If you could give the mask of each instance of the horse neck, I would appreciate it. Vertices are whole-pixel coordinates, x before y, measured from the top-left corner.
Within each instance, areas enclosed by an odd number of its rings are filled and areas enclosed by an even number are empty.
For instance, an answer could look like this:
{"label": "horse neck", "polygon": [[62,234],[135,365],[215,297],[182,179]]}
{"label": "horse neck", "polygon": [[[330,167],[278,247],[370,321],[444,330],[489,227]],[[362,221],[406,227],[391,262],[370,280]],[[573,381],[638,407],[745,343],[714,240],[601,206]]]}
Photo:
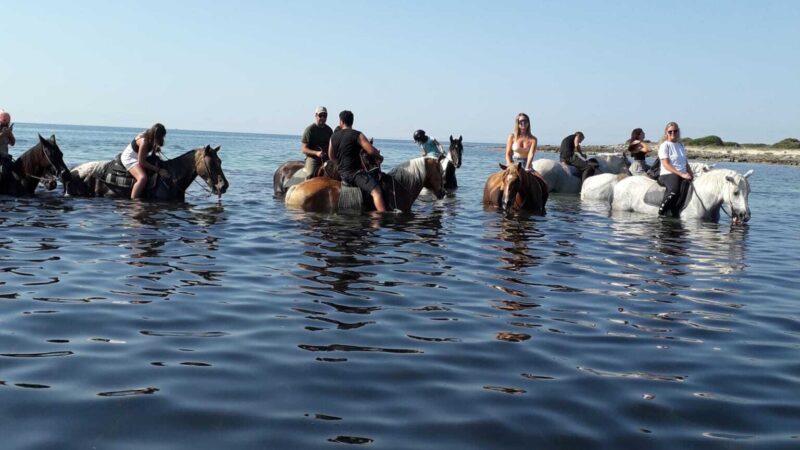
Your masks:
{"label": "horse neck", "polygon": [[728,170],[718,170],[704,174],[701,178],[696,178],[693,184],[694,192],[686,208],[693,208],[698,211],[698,215],[705,217],[718,217],[720,209],[725,199],[724,194],[727,181],[724,177],[736,173]]}
{"label": "horse neck", "polygon": [[426,174],[425,157],[421,157],[410,160],[406,163],[396,167],[388,174],[398,183],[402,185],[411,195],[411,201],[414,202],[421,192]]}
{"label": "horse neck", "polygon": [[196,164],[196,159],[198,150],[190,150],[180,156],[166,161],[165,164],[170,170],[177,180],[177,184],[181,191],[185,191],[198,175]]}
{"label": "horse neck", "polygon": [[36,153],[37,149],[42,152],[42,157],[44,157],[44,150],[41,143],[38,144],[24,153],[15,161],[14,165],[15,169],[20,176],[26,178],[41,177],[49,166],[49,162],[42,166],[37,159],[47,159],[45,158],[37,158]]}

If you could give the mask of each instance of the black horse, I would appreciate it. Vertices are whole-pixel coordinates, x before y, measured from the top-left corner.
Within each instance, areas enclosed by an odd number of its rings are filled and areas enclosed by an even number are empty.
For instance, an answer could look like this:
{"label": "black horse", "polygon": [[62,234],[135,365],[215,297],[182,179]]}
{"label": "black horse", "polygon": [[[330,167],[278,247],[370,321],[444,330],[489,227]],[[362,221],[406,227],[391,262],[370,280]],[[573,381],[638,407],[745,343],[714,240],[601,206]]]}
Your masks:
{"label": "black horse", "polygon": [[41,181],[48,189],[54,189],[58,179],[66,186],[71,182],[71,175],[63,160],[63,154],[58,146],[54,134],[48,140],[39,135],[39,142],[14,161],[3,161],[0,171],[0,194],[16,196],[32,196]]}
{"label": "black horse", "polygon": [[[212,194],[220,196],[225,193],[229,185],[222,168],[222,162],[218,155],[219,147],[213,148],[207,145],[187,152],[175,158],[167,160],[157,159],[152,163],[166,169],[171,175],[171,179],[165,179],[149,173],[149,182],[143,198],[164,201],[185,202],[185,191],[198,176],[203,179]],[[130,198],[133,179],[124,169],[115,167],[114,161],[92,161],[72,168],[73,182],[67,191],[71,196],[103,196],[125,198]]]}

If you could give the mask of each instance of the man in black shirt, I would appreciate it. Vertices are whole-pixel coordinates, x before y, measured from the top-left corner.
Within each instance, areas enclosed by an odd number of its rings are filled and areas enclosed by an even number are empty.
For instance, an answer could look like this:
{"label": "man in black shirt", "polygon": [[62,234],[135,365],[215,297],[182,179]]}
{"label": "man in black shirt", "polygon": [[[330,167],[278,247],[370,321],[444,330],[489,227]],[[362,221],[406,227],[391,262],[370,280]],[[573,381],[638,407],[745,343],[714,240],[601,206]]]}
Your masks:
{"label": "man in black shirt", "polygon": [[326,150],[333,132],[330,127],[326,124],[327,116],[327,109],[323,106],[318,106],[315,111],[315,122],[308,126],[304,131],[301,140],[301,150],[306,157],[305,162],[306,179],[313,178],[321,165]]}
{"label": "man in black shirt", "polygon": [[379,184],[372,175],[364,170],[360,155],[362,149],[370,156],[379,157],[380,153],[361,132],[352,128],[354,117],[352,111],[344,110],[339,115],[340,121],[339,126],[332,136],[328,150],[328,155],[331,160],[337,161],[339,174],[344,182],[358,187],[371,195],[377,211],[385,211],[386,207],[382,196],[382,192]]}
{"label": "man in black shirt", "polygon": [[[581,173],[582,182],[588,177],[594,174],[596,165],[585,162],[586,155],[582,151],[580,143],[584,140],[584,133],[577,131],[574,133],[564,138],[561,143],[560,150],[560,161],[565,164],[575,166]],[[576,153],[583,157],[582,160]]]}

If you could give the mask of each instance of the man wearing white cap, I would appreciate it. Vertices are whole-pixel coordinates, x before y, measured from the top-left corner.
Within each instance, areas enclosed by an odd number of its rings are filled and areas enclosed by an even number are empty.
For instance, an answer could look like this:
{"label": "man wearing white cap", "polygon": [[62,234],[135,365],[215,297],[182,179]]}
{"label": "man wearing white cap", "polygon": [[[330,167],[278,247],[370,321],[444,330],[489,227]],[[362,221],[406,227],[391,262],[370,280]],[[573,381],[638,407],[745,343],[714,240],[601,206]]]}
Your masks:
{"label": "man wearing white cap", "polygon": [[327,116],[327,109],[323,106],[318,106],[315,111],[315,121],[305,129],[301,139],[301,150],[306,157],[305,162],[306,179],[313,178],[322,164],[323,158],[327,157],[326,153],[333,130],[326,124]]}

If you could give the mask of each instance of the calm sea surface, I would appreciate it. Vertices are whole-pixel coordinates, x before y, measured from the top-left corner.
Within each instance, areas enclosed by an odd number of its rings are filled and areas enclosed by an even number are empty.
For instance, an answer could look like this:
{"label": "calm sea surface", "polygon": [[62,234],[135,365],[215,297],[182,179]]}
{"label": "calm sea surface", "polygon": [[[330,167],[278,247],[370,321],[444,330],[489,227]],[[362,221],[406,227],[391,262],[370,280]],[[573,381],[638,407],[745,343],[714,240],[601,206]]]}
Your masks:
{"label": "calm sea surface", "polygon": [[[186,204],[139,204],[124,200],[63,198],[54,192],[27,199],[0,197],[0,447],[11,449],[206,449],[331,448],[347,444],[379,449],[621,449],[800,448],[800,312],[797,282],[800,271],[800,168],[755,164],[718,164],[742,172],[753,168],[750,223],[733,229],[726,215],[717,225],[616,214],[572,196],[551,195],[547,217],[505,218],[481,207],[482,186],[503,156],[489,144],[466,144],[457,194],[440,201],[419,201],[410,215],[387,214],[376,224],[368,216],[311,214],[288,210],[272,196],[272,173],[285,159],[299,159],[299,137],[267,135],[169,131],[165,153],[172,157],[204,144],[219,145],[230,189],[220,202],[196,185],[189,189]],[[16,157],[35,142],[36,133],[56,135],[68,165],[115,156],[139,130],[129,129],[17,124]],[[418,154],[413,142],[377,141],[389,168]],[[469,130],[452,130],[469,141]]]}

